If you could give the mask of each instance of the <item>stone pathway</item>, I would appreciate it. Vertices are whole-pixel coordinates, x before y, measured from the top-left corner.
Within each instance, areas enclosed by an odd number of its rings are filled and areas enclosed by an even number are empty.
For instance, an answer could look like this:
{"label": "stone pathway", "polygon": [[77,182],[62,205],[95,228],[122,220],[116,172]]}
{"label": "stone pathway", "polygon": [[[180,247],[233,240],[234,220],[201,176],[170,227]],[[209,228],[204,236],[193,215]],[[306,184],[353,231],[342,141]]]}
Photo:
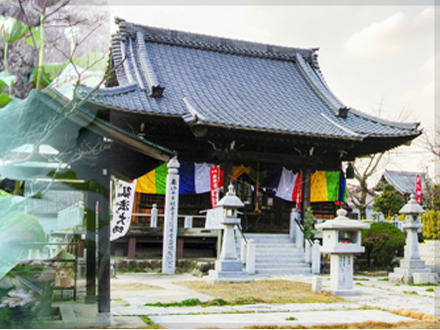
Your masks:
{"label": "stone pathway", "polygon": [[[371,321],[396,322],[414,320],[388,312],[402,308],[434,315],[435,311],[435,300],[440,307],[440,300],[434,297],[440,298],[440,288],[436,288],[436,292],[427,292],[425,287],[402,285],[397,286],[373,277],[359,277],[359,281],[355,280],[362,292],[361,296],[346,297],[346,302],[333,303],[295,304],[261,304],[234,306],[190,307],[159,307],[143,306],[147,303],[180,301],[197,297],[200,301],[211,301],[214,297],[196,292],[176,284],[180,281],[199,281],[203,280],[189,274],[169,275],[141,274],[124,274],[112,279],[112,296],[111,309],[113,316],[113,326],[121,328],[134,328],[147,326],[140,318],[146,315],[155,323],[171,329],[207,328],[211,327],[224,328],[240,328],[252,325],[304,326]],[[62,303],[64,312],[69,318],[63,322],[59,321],[55,326],[60,328],[85,327],[96,326],[96,306],[79,303]],[[298,275],[280,276],[271,278],[311,283],[312,277]],[[324,290],[329,288],[329,276],[323,276],[323,284]],[[372,309],[365,310],[366,305]]]}

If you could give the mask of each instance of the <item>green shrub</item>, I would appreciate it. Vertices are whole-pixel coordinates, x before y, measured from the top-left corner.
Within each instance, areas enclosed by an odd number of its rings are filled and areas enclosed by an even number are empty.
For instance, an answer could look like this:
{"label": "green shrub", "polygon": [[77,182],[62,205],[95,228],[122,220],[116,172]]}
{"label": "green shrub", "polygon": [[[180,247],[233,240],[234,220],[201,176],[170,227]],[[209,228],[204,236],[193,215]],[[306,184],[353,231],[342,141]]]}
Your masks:
{"label": "green shrub", "polygon": [[393,216],[398,213],[400,209],[404,206],[405,202],[403,197],[397,192],[393,186],[386,184],[384,184],[382,188],[382,194],[375,197],[374,200],[374,205],[373,207],[375,211],[383,213],[385,217]]}
{"label": "green shrub", "polygon": [[390,223],[384,222],[371,223],[370,229],[362,230],[362,244],[365,248],[365,252],[368,260],[368,265],[370,265],[371,255],[373,255],[374,265],[383,268],[390,265],[397,251],[405,246],[405,236],[400,230]]}
{"label": "green shrub", "polygon": [[429,240],[440,240],[440,211],[436,211],[432,210],[424,214],[422,214],[422,221],[423,225],[422,232],[424,237]]}
{"label": "green shrub", "polygon": [[309,239],[313,241],[316,233],[318,232],[315,228],[315,216],[313,215],[313,211],[311,207],[309,206],[306,210],[304,216],[304,226],[305,236]]}

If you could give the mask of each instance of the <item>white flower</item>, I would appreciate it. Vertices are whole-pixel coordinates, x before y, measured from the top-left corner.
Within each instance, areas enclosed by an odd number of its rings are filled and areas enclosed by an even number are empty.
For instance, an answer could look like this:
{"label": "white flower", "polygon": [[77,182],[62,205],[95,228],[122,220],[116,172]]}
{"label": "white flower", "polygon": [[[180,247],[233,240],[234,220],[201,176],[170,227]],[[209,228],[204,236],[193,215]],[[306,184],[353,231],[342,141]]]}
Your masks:
{"label": "white flower", "polygon": [[24,306],[33,302],[34,300],[33,294],[31,291],[27,292],[25,290],[21,289],[16,289],[18,290],[13,290],[7,293],[11,297],[3,297],[2,302],[0,305],[0,307],[9,307],[13,308],[19,306]]}

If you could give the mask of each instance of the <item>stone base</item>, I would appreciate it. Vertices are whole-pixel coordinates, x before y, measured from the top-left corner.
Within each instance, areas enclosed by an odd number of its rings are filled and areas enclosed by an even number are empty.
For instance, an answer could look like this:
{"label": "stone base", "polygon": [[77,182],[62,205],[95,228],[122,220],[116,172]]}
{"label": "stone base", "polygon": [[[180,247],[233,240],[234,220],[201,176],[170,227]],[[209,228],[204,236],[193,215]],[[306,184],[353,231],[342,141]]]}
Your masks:
{"label": "stone base", "polygon": [[353,290],[331,290],[329,291],[333,293],[333,295],[338,296],[357,296],[362,294],[362,292],[361,290],[357,290],[351,289]]}
{"label": "stone base", "polygon": [[112,321],[112,314],[110,313],[97,313],[96,323],[100,325],[111,325]]}
{"label": "stone base", "polygon": [[430,269],[407,270],[406,269],[396,268],[394,272],[389,274],[389,281],[394,283],[403,284],[429,284],[427,283],[437,284],[438,277],[436,273],[431,273]]}
{"label": "stone base", "polygon": [[388,276],[389,282],[400,284],[412,284],[413,282],[413,277],[412,275],[408,275],[396,273],[390,273]]}
{"label": "stone base", "polygon": [[425,269],[425,262],[422,260],[418,259],[414,260],[410,260],[402,259],[400,262],[400,268],[407,269]]}
{"label": "stone base", "polygon": [[438,276],[437,273],[414,273],[413,276],[413,283],[416,284],[437,284],[438,280]]}
{"label": "stone base", "polygon": [[431,270],[428,268],[407,268],[397,267],[399,268],[395,268],[393,273],[398,274],[408,275],[412,275],[416,273],[431,273]]}
{"label": "stone base", "polygon": [[239,272],[243,271],[243,264],[240,260],[236,259],[238,260],[216,260],[215,263],[215,270],[219,272]]}
{"label": "stone base", "polygon": [[253,282],[254,280],[253,278],[249,277],[249,276],[248,272],[242,271],[224,271],[210,270],[208,276],[204,278],[211,282],[217,283],[218,282]]}

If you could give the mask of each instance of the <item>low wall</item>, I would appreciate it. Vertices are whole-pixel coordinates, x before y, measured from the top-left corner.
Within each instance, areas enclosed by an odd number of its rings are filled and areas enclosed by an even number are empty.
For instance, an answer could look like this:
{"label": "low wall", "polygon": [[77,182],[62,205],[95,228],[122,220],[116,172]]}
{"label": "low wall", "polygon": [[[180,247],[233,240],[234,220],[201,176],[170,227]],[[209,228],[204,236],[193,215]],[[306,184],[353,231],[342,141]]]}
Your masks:
{"label": "low wall", "polygon": [[[136,272],[157,273],[161,273],[161,268],[162,260],[154,259],[128,259],[124,258],[119,259],[113,259],[114,265],[115,273],[130,272]],[[201,276],[207,274],[209,270],[214,268],[215,259],[178,259],[176,266],[176,273],[191,273],[196,276]]]}
{"label": "low wall", "polygon": [[423,243],[419,244],[419,250],[421,259],[425,261],[425,265],[433,271],[438,273],[440,276],[440,241],[438,240],[427,240]]}

